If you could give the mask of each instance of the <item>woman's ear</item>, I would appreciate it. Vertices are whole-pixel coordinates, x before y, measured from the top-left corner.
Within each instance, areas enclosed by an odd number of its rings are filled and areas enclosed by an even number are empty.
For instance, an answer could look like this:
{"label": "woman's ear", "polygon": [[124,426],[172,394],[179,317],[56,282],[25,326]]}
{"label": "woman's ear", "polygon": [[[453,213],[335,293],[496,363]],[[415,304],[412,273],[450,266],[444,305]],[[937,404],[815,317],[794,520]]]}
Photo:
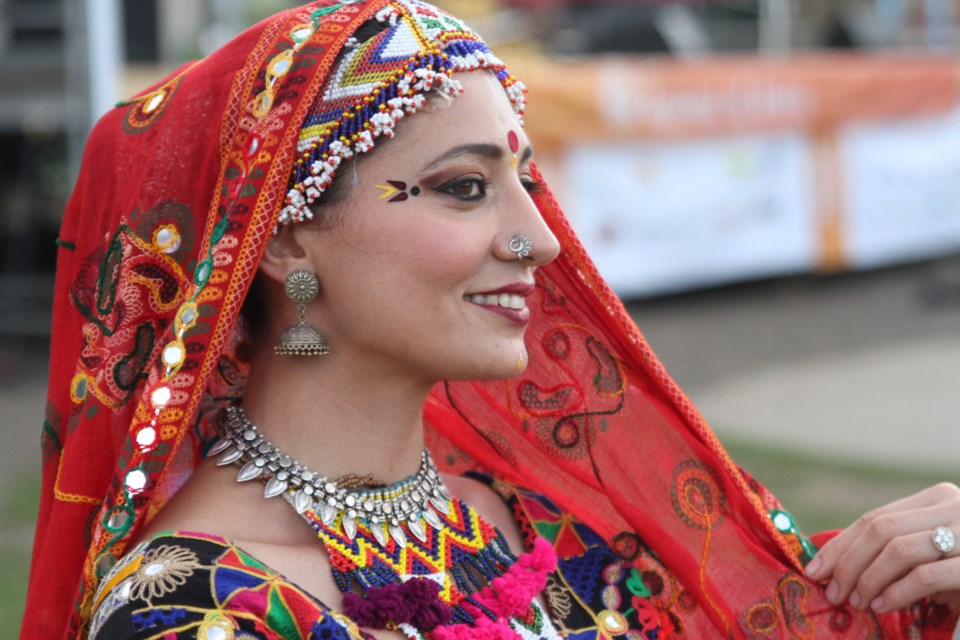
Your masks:
{"label": "woman's ear", "polygon": [[260,266],[260,271],[270,278],[281,283],[285,281],[288,274],[297,269],[306,269],[310,271],[314,271],[312,264],[310,264],[307,253],[299,242],[305,235],[294,233],[293,225],[282,225],[276,234],[267,244]]}

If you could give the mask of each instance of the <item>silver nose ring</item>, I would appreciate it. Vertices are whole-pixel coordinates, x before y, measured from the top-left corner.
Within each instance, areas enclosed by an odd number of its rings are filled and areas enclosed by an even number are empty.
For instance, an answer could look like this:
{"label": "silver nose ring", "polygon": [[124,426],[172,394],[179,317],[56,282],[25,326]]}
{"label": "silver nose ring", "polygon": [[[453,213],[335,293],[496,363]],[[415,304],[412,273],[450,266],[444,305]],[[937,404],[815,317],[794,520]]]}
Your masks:
{"label": "silver nose ring", "polygon": [[525,235],[514,233],[508,243],[508,250],[513,253],[517,254],[517,260],[522,259],[528,256],[532,250],[532,241]]}

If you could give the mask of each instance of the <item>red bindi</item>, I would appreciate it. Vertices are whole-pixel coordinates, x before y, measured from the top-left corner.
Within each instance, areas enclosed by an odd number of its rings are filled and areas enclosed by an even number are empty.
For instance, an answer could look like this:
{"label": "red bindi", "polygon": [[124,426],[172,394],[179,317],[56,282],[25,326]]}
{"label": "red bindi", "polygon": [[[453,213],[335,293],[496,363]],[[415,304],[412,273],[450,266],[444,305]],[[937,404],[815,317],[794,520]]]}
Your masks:
{"label": "red bindi", "polygon": [[508,132],[508,141],[509,147],[511,152],[515,154],[519,151],[519,139],[515,131],[512,130]]}

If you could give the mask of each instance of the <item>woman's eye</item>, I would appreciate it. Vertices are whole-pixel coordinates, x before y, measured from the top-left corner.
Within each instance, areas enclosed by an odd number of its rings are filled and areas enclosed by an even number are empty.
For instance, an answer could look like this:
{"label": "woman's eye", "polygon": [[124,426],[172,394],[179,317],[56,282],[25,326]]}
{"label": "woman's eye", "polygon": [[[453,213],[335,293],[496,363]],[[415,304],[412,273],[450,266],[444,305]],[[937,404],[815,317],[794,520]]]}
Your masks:
{"label": "woman's eye", "polygon": [[540,181],[536,181],[531,178],[522,178],[521,183],[524,188],[529,194],[534,195],[538,194],[542,191],[544,184]]}
{"label": "woman's eye", "polygon": [[481,178],[475,177],[461,177],[446,183],[438,188],[437,191],[451,195],[463,201],[475,201],[483,198],[486,194],[486,183]]}

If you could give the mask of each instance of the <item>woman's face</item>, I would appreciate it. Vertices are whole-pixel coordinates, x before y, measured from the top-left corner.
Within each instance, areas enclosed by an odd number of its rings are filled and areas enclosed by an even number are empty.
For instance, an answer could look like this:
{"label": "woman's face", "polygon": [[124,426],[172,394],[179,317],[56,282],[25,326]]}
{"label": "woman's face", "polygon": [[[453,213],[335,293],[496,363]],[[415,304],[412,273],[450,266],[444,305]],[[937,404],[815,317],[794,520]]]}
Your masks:
{"label": "woman's face", "polygon": [[[299,225],[292,230],[318,275],[322,287],[316,303],[308,306],[308,318],[326,333],[333,352],[326,358],[343,358],[358,370],[432,383],[440,379],[488,379],[518,374],[527,363],[523,335],[530,314],[524,299],[532,292],[535,269],[555,258],[560,247],[531,200],[530,145],[498,80],[489,71],[459,74],[465,91],[444,109],[413,115],[399,124],[396,141],[380,144],[357,168],[343,164],[338,179],[352,182],[345,197],[325,207],[320,216],[333,216],[333,226]],[[532,240],[532,252],[522,260],[507,247],[515,233]]]}

